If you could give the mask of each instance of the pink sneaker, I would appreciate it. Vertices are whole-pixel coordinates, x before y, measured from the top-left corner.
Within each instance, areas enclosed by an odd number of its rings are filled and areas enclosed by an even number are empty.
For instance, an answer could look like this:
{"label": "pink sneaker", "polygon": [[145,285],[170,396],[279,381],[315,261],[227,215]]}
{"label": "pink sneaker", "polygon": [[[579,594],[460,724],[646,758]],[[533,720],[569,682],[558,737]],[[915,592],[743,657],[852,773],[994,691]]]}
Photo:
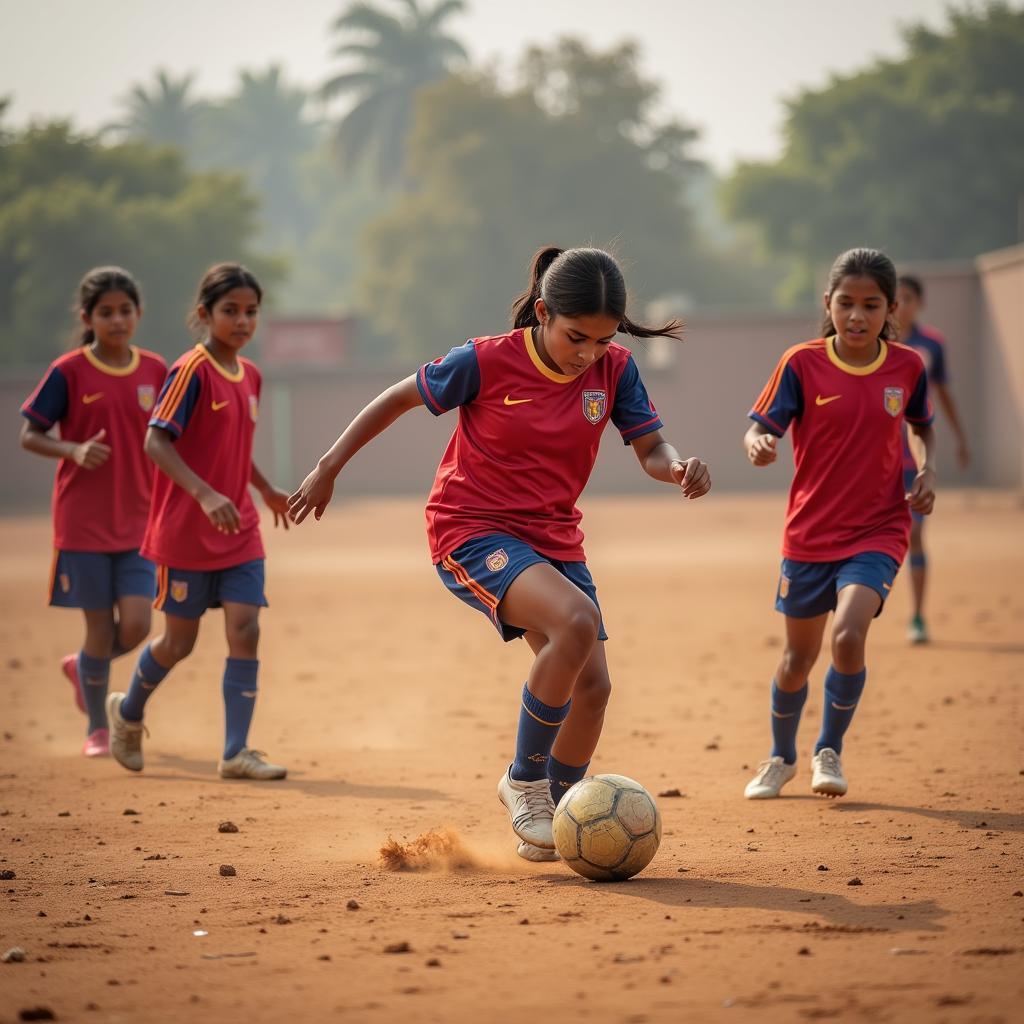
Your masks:
{"label": "pink sneaker", "polygon": [[99,728],[88,735],[83,746],[83,755],[87,757],[100,757],[109,756],[109,731],[105,728]]}
{"label": "pink sneaker", "polygon": [[75,654],[69,654],[62,659],[61,665],[62,671],[73,687],[76,706],[81,713],[87,713],[81,689],[77,665],[78,656]]}

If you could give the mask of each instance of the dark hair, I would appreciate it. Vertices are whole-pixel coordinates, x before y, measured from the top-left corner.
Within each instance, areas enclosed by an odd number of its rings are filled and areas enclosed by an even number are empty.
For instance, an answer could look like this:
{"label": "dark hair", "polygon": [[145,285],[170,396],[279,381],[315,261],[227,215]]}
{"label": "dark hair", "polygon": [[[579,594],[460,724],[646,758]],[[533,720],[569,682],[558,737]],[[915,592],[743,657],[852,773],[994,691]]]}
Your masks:
{"label": "dark hair", "polygon": [[920,278],[911,274],[901,274],[898,279],[898,285],[907,289],[913,292],[920,301],[924,296],[924,285]]}
{"label": "dark hair", "polygon": [[[837,257],[829,273],[826,295],[829,299],[845,277],[869,277],[873,279],[885,297],[890,307],[896,302],[897,276],[895,267],[890,258],[878,250],[866,248],[849,249]],[[897,336],[896,324],[888,315],[879,336],[883,340],[891,340]],[[830,312],[826,310],[821,331],[824,338],[837,333]]]}
{"label": "dark hair", "polygon": [[[120,291],[128,295],[138,311],[142,308],[139,286],[127,271],[117,266],[104,266],[95,268],[87,272],[78,285],[76,301],[74,309],[90,317],[103,296],[109,292]],[[95,334],[91,327],[85,326],[78,337],[77,344],[83,346],[91,343],[95,338]]]}
{"label": "dark hair", "polygon": [[591,315],[607,315],[619,321],[619,330],[636,338],[647,338],[660,336],[679,337],[683,328],[682,322],[674,319],[659,327],[634,323],[626,314],[627,293],[623,276],[613,257],[603,250],[592,248],[575,248],[564,250],[553,245],[538,250],[532,258],[529,287],[514,300],[511,312],[514,328],[539,326],[534,305],[541,298],[552,316],[562,315],[572,317]]}
{"label": "dark hair", "polygon": [[212,313],[213,308],[219,299],[229,292],[237,288],[251,288],[256,294],[258,303],[262,302],[263,294],[262,289],[252,272],[239,263],[223,262],[211,266],[205,273],[199,283],[195,300],[188,319],[188,325],[194,331],[202,331],[203,325],[196,313],[197,307],[202,306],[208,313]]}

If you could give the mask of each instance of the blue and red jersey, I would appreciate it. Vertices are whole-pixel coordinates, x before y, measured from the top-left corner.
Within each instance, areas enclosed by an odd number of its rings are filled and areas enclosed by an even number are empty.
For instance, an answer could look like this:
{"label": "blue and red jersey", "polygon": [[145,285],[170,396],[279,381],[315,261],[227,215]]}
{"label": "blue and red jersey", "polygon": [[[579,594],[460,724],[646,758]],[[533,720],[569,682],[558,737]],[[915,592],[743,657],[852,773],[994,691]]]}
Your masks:
{"label": "blue and red jersey", "polygon": [[[903,343],[912,348],[920,355],[924,364],[929,383],[944,386],[949,380],[947,368],[944,337],[932,327],[915,323],[908,338]],[[904,443],[904,470],[917,470],[917,466],[905,436]]]}
{"label": "blue and red jersey", "polygon": [[440,463],[426,509],[427,532],[433,561],[437,564],[470,538],[501,532],[517,537],[547,557],[565,561],[585,560],[577,501],[592,472],[604,428],[611,420],[626,444],[663,426],[648,396],[629,349],[611,342],[605,355],[576,377],[550,370],[538,353],[530,327],[501,335],[474,339],[421,368],[416,379],[424,404],[435,416],[458,407],[459,421]]}
{"label": "blue and red jersey", "polygon": [[131,346],[131,359],[127,367],[111,367],[100,361],[87,345],[59,357],[20,409],[23,416],[46,431],[58,423],[61,439],[81,444],[105,429],[101,442],[112,449],[106,463],[94,469],[84,469],[69,459],[60,459],[56,470],[52,508],[55,546],[58,550],[113,553],[139,548],[147,521],[154,468],[142,449],[146,427],[167,367],[160,355]]}
{"label": "blue and red jersey", "polygon": [[249,490],[251,476],[253,439],[258,416],[261,376],[253,363],[239,356],[239,370],[233,374],[220,365],[203,345],[197,345],[178,359],[169,372],[149,424],[167,431],[173,437],[177,453],[205,483],[231,500],[239,511],[242,526],[237,534],[223,534],[213,526],[196,500],[163,473],[157,472],[141,554],[158,564],[185,570],[216,570],[264,558],[258,515]]}
{"label": "blue and red jersey", "polygon": [[902,482],[903,423],[931,424],[933,417],[927,391],[927,376],[919,354],[907,347],[882,341],[878,357],[869,365],[858,367],[845,364],[836,353],[834,337],[798,344],[786,352],[748,415],[780,438],[792,424],[795,471],[790,491],[784,535],[783,557],[810,562],[836,561],[867,551],[882,552],[902,563],[909,543],[910,515]]}

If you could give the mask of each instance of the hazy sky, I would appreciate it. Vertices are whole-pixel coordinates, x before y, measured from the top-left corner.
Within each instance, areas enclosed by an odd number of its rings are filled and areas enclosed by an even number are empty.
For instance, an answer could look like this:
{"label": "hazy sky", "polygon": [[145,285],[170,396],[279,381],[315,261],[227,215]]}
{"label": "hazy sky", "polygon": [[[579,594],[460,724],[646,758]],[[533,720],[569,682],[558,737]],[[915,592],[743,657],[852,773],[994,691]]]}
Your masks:
{"label": "hazy sky", "polygon": [[[946,24],[947,0],[647,0],[470,0],[468,12],[451,20],[451,29],[465,42],[475,62],[510,66],[528,43],[542,43],[570,33],[603,48],[628,35],[641,43],[643,72],[663,83],[665,110],[702,129],[701,155],[723,170],[742,158],[772,157],[780,148],[784,101],[803,88],[823,85],[831,76],[901,52],[900,26],[920,20],[935,28]],[[315,88],[335,69],[327,28],[347,0],[23,0],[0,0],[0,95],[14,94],[10,120],[19,125],[35,117],[70,116],[79,127],[95,128],[116,119],[121,98],[132,84],[148,80],[158,66],[177,74],[195,71],[197,94],[213,96],[230,91],[239,68],[259,69],[277,61],[294,82]],[[377,0],[380,7],[402,7],[394,0]]]}

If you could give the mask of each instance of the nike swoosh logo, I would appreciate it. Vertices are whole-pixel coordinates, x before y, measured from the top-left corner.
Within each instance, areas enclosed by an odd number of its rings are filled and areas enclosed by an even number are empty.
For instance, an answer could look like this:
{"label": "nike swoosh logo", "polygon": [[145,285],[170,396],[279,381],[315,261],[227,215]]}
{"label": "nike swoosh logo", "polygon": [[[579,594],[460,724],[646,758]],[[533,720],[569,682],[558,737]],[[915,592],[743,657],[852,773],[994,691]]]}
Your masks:
{"label": "nike swoosh logo", "polygon": [[534,400],[530,398],[526,399],[511,399],[509,395],[506,395],[504,399],[504,405],[510,406],[527,403]]}
{"label": "nike swoosh logo", "polygon": [[104,397],[104,393],[100,392],[89,395],[83,395],[82,402],[83,400],[83,404],[90,404]]}
{"label": "nike swoosh logo", "polygon": [[214,400],[211,403],[211,407],[213,411],[218,411],[228,405],[230,400],[225,400],[218,402]]}
{"label": "nike swoosh logo", "polygon": [[816,397],[816,406],[824,406],[842,397],[841,395],[835,395],[823,398],[819,393]]}

